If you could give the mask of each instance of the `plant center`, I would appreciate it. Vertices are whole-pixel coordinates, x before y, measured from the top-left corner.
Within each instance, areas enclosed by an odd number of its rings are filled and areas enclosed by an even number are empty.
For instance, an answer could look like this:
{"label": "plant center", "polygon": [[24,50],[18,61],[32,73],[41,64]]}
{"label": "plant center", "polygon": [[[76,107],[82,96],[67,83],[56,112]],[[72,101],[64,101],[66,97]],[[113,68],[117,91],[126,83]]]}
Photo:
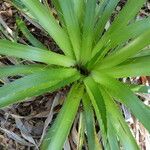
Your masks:
{"label": "plant center", "polygon": [[90,72],[86,67],[79,65],[76,66],[77,69],[80,73],[81,74],[85,76],[87,76],[91,73]]}

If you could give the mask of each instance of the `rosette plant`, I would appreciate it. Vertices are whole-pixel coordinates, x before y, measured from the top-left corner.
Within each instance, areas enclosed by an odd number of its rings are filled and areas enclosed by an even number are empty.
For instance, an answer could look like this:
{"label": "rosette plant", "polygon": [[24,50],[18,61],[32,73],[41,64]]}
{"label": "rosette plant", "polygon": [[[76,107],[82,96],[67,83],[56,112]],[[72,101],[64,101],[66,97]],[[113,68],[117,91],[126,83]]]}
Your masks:
{"label": "rosette plant", "polygon": [[[54,17],[50,9],[37,0],[13,0],[14,4],[20,3],[20,11],[27,12],[26,15],[32,16],[37,23],[51,36],[62,51],[61,54],[49,50],[35,42],[30,41],[34,46],[25,45],[0,39],[0,55],[11,56],[22,59],[35,61],[37,63],[25,65],[19,65],[4,66],[0,68],[0,78],[8,76],[21,75],[22,77],[8,84],[3,85],[0,89],[0,108],[6,107],[12,104],[28,100],[28,98],[57,90],[67,85],[70,85],[70,90],[58,115],[48,132],[41,146],[41,150],[61,150],[67,137],[68,136],[77,113],[81,114],[79,124],[79,144],[78,149],[82,149],[83,141],[88,141],[88,148],[91,150],[105,149],[112,150],[124,149],[129,150],[137,150],[139,148],[124,118],[119,105],[121,103],[127,107],[131,112],[144,126],[150,132],[150,108],[143,103],[134,93],[149,93],[149,87],[142,85],[131,85],[123,82],[119,79],[127,77],[146,76],[150,75],[150,52],[148,49],[150,42],[150,17],[137,21],[135,17],[146,0],[128,0],[126,4],[113,20],[111,16],[120,0],[54,0],[52,1],[58,17]],[[95,122],[100,126],[99,139],[96,131]],[[79,107],[82,107],[79,112]]]}

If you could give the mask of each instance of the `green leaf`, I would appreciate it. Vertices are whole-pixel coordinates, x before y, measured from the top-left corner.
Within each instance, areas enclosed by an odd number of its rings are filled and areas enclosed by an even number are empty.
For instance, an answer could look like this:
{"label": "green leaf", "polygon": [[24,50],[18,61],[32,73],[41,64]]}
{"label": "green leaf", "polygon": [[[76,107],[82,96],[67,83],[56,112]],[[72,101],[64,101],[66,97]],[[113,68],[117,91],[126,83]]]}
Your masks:
{"label": "green leaf", "polygon": [[125,61],[115,67],[131,64],[136,64],[145,63],[149,62],[150,58],[150,55],[147,54],[146,56],[136,56],[138,57],[135,56],[131,57]]}
{"label": "green leaf", "polygon": [[75,84],[71,89],[68,96],[67,97],[64,104],[55,121],[53,125],[49,131],[41,147],[41,150],[58,150],[62,149],[62,148],[67,136],[68,136],[72,125],[78,109],[80,102],[81,99],[83,94],[84,88],[79,84]]}
{"label": "green leaf", "polygon": [[82,150],[82,148],[84,140],[84,135],[85,125],[83,117],[83,113],[81,110],[79,119],[78,132],[78,137],[77,146],[77,150]]}
{"label": "green leaf", "polygon": [[[110,38],[112,34],[119,33],[119,31],[125,28],[126,28],[126,26],[130,23],[131,19],[133,19],[138,12],[142,6],[144,4],[145,0],[138,0],[138,3],[137,0],[128,0],[125,6],[116,18],[113,23],[109,29],[98,42],[95,46],[93,50],[93,52],[92,56],[94,57],[98,51],[102,49],[111,39],[112,38]],[[136,2],[136,6],[135,4]],[[134,5],[134,9],[133,7]]]}
{"label": "green leaf", "polygon": [[74,4],[74,7],[75,13],[78,19],[78,23],[79,22],[81,28],[83,25],[83,20],[85,8],[85,0],[73,0]]}
{"label": "green leaf", "polygon": [[34,16],[30,13],[29,9],[20,1],[16,0],[10,0],[12,1],[8,1],[13,5],[18,9],[20,9],[18,10],[24,13],[30,17],[31,19],[32,17],[32,21],[37,21]]}
{"label": "green leaf", "polygon": [[[139,21],[137,21],[124,27],[125,28],[118,29],[117,32],[115,32],[108,37],[104,39],[103,37],[101,41],[101,46],[101,47],[97,47],[94,47],[96,48],[92,51],[94,52],[94,51],[98,53],[99,49],[100,50],[99,55],[100,58],[99,59],[103,58],[107,53],[111,49],[113,49],[120,45],[121,44],[127,44],[124,42],[128,42],[126,41],[133,39],[137,37],[141,34],[150,29],[150,17],[143,19]],[[106,45],[105,46],[107,46],[107,49],[103,49],[101,48],[102,46]],[[106,44],[108,40],[109,41],[110,41],[107,45]],[[117,50],[115,48],[114,52]]]}
{"label": "green leaf", "polygon": [[102,2],[101,3],[99,10],[99,18],[97,24],[96,22],[95,31],[95,40],[97,41],[102,34],[104,30],[106,24],[113,12],[119,1],[120,0],[105,0]]}
{"label": "green leaf", "polygon": [[118,28],[120,28],[124,27],[124,26],[129,24],[132,19],[136,16],[140,9],[144,4],[147,1],[145,0],[128,0],[125,6],[118,15],[114,21],[111,27],[108,32],[109,35],[110,33],[116,31],[117,33]]}
{"label": "green leaf", "polygon": [[150,44],[150,39],[149,41],[150,34],[150,30],[148,31],[147,31],[143,33],[138,37],[131,42],[127,45],[119,50],[112,54],[111,54],[97,64],[97,67],[100,68],[109,68],[119,64],[126,60],[128,58],[134,55],[140,51],[142,49]]}
{"label": "green leaf", "polygon": [[102,148],[98,140],[98,138],[96,134],[95,125],[94,116],[92,105],[90,101],[90,99],[88,95],[86,95],[88,94],[84,95],[82,99],[84,110],[84,114],[86,129],[88,141],[88,146],[89,150],[102,150]]}
{"label": "green leaf", "polygon": [[23,34],[27,39],[33,46],[38,47],[42,49],[47,49],[43,44],[32,35],[28,29],[23,21],[19,19],[16,20],[17,24],[17,25]]}
{"label": "green leaf", "polygon": [[141,93],[150,94],[150,86],[141,85],[137,85],[131,84],[133,85],[128,84],[127,85],[130,89],[131,90],[136,93]]}
{"label": "green leaf", "polygon": [[73,57],[73,54],[71,50],[72,50],[70,42],[67,34],[59,25],[55,19],[52,13],[49,12],[48,9],[37,0],[21,0],[21,1],[29,10],[38,21],[40,25],[44,28],[55,41],[59,46],[64,53],[69,56]]}
{"label": "green leaf", "polygon": [[59,0],[52,0],[52,4],[53,4],[56,10],[57,11],[59,12],[57,13],[61,13],[62,12],[60,7]]}
{"label": "green leaf", "polygon": [[111,77],[118,78],[130,77],[143,76],[149,76],[150,74],[150,61],[143,60],[145,61],[134,62],[134,61],[130,63],[124,65],[120,65],[109,69],[101,69],[97,72],[102,72],[111,76]]}
{"label": "green leaf", "polygon": [[[78,80],[80,76],[79,75],[75,69],[68,69],[60,68],[58,69],[52,69],[39,72],[32,74],[20,79],[16,80],[13,82],[9,84],[7,84],[0,88],[0,108],[7,106],[14,103],[22,101],[31,97],[40,95],[47,92],[51,92],[60,88],[71,82]],[[72,78],[72,79],[69,78],[73,77]]]}
{"label": "green leaf", "polygon": [[[108,48],[107,46],[105,47],[104,47],[98,52],[97,53],[92,59],[88,61],[86,65],[89,70],[91,70],[93,67],[94,66],[100,61],[102,57],[101,56],[101,52],[105,50],[109,49]],[[102,51],[101,51],[101,50],[102,50]]]}
{"label": "green leaf", "polygon": [[96,0],[87,0],[86,4],[86,8],[84,17],[83,30],[82,28],[83,32],[82,37],[81,54],[81,62],[84,64],[90,59],[91,55],[91,54],[93,43],[94,37],[93,39],[94,33],[94,28],[95,16]]}
{"label": "green leaf", "polygon": [[101,93],[100,89],[99,91],[99,87],[98,85],[91,77],[87,77],[86,79],[85,77],[84,83],[86,87],[87,92],[91,100],[93,106],[96,113],[96,116],[99,124],[102,130],[102,136],[104,140],[104,146],[106,146],[106,142],[105,140],[106,136],[105,138],[107,131],[107,123],[106,114],[106,110],[105,106],[106,107],[102,96]]}
{"label": "green leaf", "polygon": [[6,40],[0,40],[0,54],[4,55],[17,57],[29,60],[38,61],[36,62],[41,62],[52,65],[51,64],[63,66],[70,67],[68,66],[73,66],[75,62],[71,59],[66,56],[55,53],[50,51],[46,51],[42,49],[29,46],[28,46],[21,44],[14,43]]}
{"label": "green leaf", "polygon": [[[110,127],[109,130],[113,129],[112,130],[112,131],[115,130],[115,132],[114,136],[118,136],[124,148],[127,150],[133,149],[134,150],[139,150],[139,148],[129,128],[126,122],[125,122],[123,117],[119,109],[112,98],[111,97],[103,88],[101,88],[102,90],[102,94],[104,98],[106,105],[107,115],[108,121],[109,119],[108,123],[110,123],[109,126]],[[116,144],[118,143],[111,143],[115,141],[110,141],[110,146],[113,147],[114,147],[115,145],[116,149],[121,149]]]}
{"label": "green leaf", "polygon": [[[59,0],[59,3],[62,11],[66,26],[69,36],[69,37],[71,41],[75,56],[76,56],[77,61],[79,61],[80,53],[81,38],[80,33],[80,28],[77,16],[75,14],[73,3],[73,1],[67,0]],[[64,39],[63,37],[62,39]]]}
{"label": "green leaf", "polygon": [[0,78],[17,75],[22,75],[22,74],[24,75],[33,74],[33,73],[42,71],[48,68],[49,70],[49,67],[44,65],[40,65],[35,64],[31,65],[17,65],[13,66],[15,65],[5,66],[0,67]]}
{"label": "green leaf", "polygon": [[52,0],[52,4],[54,5],[55,9],[57,12],[59,19],[60,22],[62,26],[65,26],[65,22],[63,16],[63,15],[59,2],[59,0]]}
{"label": "green leaf", "polygon": [[126,105],[134,115],[134,116],[138,118],[140,122],[148,129],[146,130],[150,131],[150,125],[149,127],[150,121],[150,108],[144,104],[143,103],[138,97],[134,95],[134,93],[130,90],[128,86],[126,86],[118,81],[114,79],[113,78],[106,75],[107,74],[95,73],[93,72],[92,74],[94,79],[99,83],[106,87],[113,96],[114,97],[120,102]]}
{"label": "green leaf", "polygon": [[144,32],[150,29],[150,17],[143,19],[139,21],[137,21],[127,26],[122,29],[118,29],[120,30],[111,35],[110,39],[111,41],[111,48],[114,47],[115,47],[120,44],[123,43],[132,38],[132,39],[138,36]]}
{"label": "green leaf", "polygon": [[108,121],[108,131],[107,129],[108,133],[108,135],[107,133],[109,143],[112,150],[120,150],[120,147],[118,139],[116,133],[115,129],[114,129],[112,124],[109,118]]}
{"label": "green leaf", "polygon": [[143,50],[139,52],[139,53],[134,56],[133,57],[133,58],[138,57],[150,56],[150,49],[143,49]]}

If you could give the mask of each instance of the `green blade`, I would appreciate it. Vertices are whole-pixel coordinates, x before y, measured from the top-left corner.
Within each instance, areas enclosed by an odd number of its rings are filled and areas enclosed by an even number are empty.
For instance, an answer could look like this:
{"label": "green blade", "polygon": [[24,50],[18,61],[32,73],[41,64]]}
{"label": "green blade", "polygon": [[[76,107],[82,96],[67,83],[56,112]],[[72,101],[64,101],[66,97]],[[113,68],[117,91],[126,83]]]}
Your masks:
{"label": "green blade", "polygon": [[148,129],[146,130],[150,131],[150,125],[149,127],[150,121],[150,108],[148,106],[144,105],[144,103],[136,96],[134,94],[128,87],[116,80],[112,78],[107,76],[107,75],[99,73],[93,73],[93,76],[95,80],[101,84],[106,87],[113,96],[114,97],[119,101],[127,106],[131,111],[134,115],[134,116],[138,118],[140,122]]}
{"label": "green blade", "polygon": [[[93,58],[99,50],[106,45],[107,45],[107,42],[110,41],[111,38],[110,38],[112,34],[118,33],[118,31],[122,30],[124,28],[130,23],[131,19],[133,19],[140,9],[146,0],[138,0],[138,3],[137,0],[128,0],[126,5],[125,6],[116,18],[115,20],[109,29],[104,35],[98,42],[93,50],[93,56],[92,54]],[[136,2],[136,6],[135,4]],[[134,9],[133,7],[134,5]]]}
{"label": "green blade", "polygon": [[141,85],[127,84],[127,85],[130,89],[131,90],[136,93],[141,93],[150,94],[150,86]]}
{"label": "green blade", "polygon": [[83,20],[85,8],[85,0],[73,0],[74,4],[74,8],[76,16],[77,16],[78,20],[79,23],[81,28],[82,28],[83,24]]}
{"label": "green blade", "polygon": [[96,134],[95,127],[94,114],[92,109],[93,109],[88,95],[84,95],[84,97],[82,99],[84,109],[84,113],[85,121],[86,129],[88,141],[88,146],[89,150],[102,150],[102,148],[98,140],[98,138]]}
{"label": "green blade", "polygon": [[112,124],[109,118],[108,120],[108,135],[107,133],[109,143],[112,150],[120,150],[120,147],[118,139],[116,133],[115,129],[114,129]]}
{"label": "green blade", "polygon": [[66,26],[69,36],[71,41],[75,56],[76,56],[77,61],[79,61],[80,53],[81,38],[80,33],[80,28],[77,16],[75,14],[73,3],[73,1],[67,0],[59,0],[59,3],[62,11]]}
{"label": "green blade", "polygon": [[102,69],[97,72],[102,72],[107,74],[115,78],[133,77],[140,76],[149,76],[150,74],[150,61],[143,60],[145,61],[134,62],[134,61],[128,64],[122,65],[117,66],[109,69]]}
{"label": "green blade", "polygon": [[147,31],[143,33],[138,37],[127,45],[119,50],[115,53],[112,54],[108,56],[97,64],[97,67],[100,68],[107,68],[112,67],[121,63],[127,59],[128,58],[134,55],[140,51],[142,49],[150,44],[150,39],[149,41],[150,34],[150,30]]}
{"label": "green blade", "polygon": [[16,20],[17,24],[17,25],[23,34],[32,45],[39,48],[43,49],[47,49],[44,45],[31,34],[24,22],[25,21],[23,21],[19,19]]}
{"label": "green blade", "polygon": [[58,10],[58,14],[59,12],[62,16],[61,12],[62,13],[59,2],[59,0],[52,0],[52,4],[53,4],[56,10],[57,12]]}
{"label": "green blade", "polygon": [[[113,136],[118,136],[121,142],[121,143],[125,149],[126,150],[139,150],[139,148],[129,128],[126,122],[125,122],[123,117],[119,109],[112,98],[111,97],[103,88],[101,88],[102,90],[102,94],[104,98],[106,105],[108,121],[113,127],[112,127],[112,131],[114,128],[115,132],[115,135]],[[111,144],[111,147],[114,147],[114,145]],[[119,147],[115,145],[116,146],[115,147],[119,148]],[[111,128],[109,129],[110,131],[111,129]],[[116,142],[115,144],[117,144]]]}
{"label": "green blade", "polygon": [[75,62],[71,59],[66,56],[55,53],[50,51],[46,51],[42,49],[29,46],[28,46],[21,44],[14,43],[6,40],[0,40],[0,54],[5,55],[17,57],[29,60],[38,61],[36,62],[41,62],[52,65],[51,64],[63,66],[70,67],[68,66],[73,66]]}
{"label": "green blade", "polygon": [[49,131],[46,137],[43,142],[42,146],[41,147],[42,150],[61,150],[66,139],[69,134],[70,130],[77,112],[80,102],[81,99],[83,94],[84,88],[79,84],[75,84],[71,89],[71,90],[68,95],[62,108],[53,125]]}
{"label": "green blade", "polygon": [[94,28],[95,16],[96,0],[87,0],[86,4],[86,8],[84,16],[83,30],[82,38],[81,53],[81,62],[84,64],[90,59],[91,55],[91,54],[93,43],[94,37],[93,39],[94,33]]}
{"label": "green blade", "polygon": [[55,9],[57,12],[61,25],[64,26],[65,24],[65,23],[62,12],[59,2],[59,0],[52,0],[52,4],[54,5]]}
{"label": "green blade", "polygon": [[83,116],[83,112],[81,110],[79,119],[78,132],[78,137],[77,146],[77,150],[82,150],[83,145],[84,141],[84,135],[85,125]]}
{"label": "green blade", "polygon": [[150,17],[143,19],[139,21],[137,21],[134,23],[133,23],[122,29],[121,29],[113,34],[112,34],[110,38],[111,42],[111,48],[114,47],[115,47],[120,44],[123,43],[132,38],[132,39],[138,36],[144,32],[150,29]]}
{"label": "green blade", "polygon": [[94,108],[97,114],[97,117],[102,119],[102,122],[104,126],[105,132],[107,132],[107,127],[106,123],[107,125],[106,114],[105,103],[104,103],[101,93],[97,84],[93,79],[89,77],[90,78],[86,78],[84,82],[85,83],[88,94],[92,102]]}
{"label": "green blade", "polygon": [[[19,102],[31,97],[40,95],[47,92],[52,92],[52,91],[62,87],[65,85],[70,83],[70,82],[70,78],[69,81],[68,78],[75,76],[77,77],[73,78],[75,80],[79,79],[79,75],[76,70],[72,69],[66,69],[60,68],[58,69],[52,69],[43,71],[29,75],[23,78],[22,78],[10,83],[11,84],[7,84],[0,88],[0,108],[7,106],[14,103]],[[69,82],[69,83],[67,83],[67,79]]]}
{"label": "green blade", "polygon": [[150,56],[150,49],[143,49],[143,50],[139,52],[139,53],[132,57],[133,58],[139,57]]}
{"label": "green blade", "polygon": [[104,145],[106,148],[106,140],[105,142],[107,131],[107,126],[106,111],[105,104],[102,96],[97,83],[90,77],[86,78],[86,80],[85,78],[84,83],[86,87],[87,92],[91,100],[93,106],[96,113],[96,115],[97,119],[102,131],[102,136],[104,140]]}
{"label": "green blade", "polygon": [[110,34],[112,32],[117,31],[118,28],[122,28],[124,26],[129,24],[131,20],[132,19],[136,16],[140,9],[144,4],[147,1],[145,0],[128,0],[125,6],[116,18],[111,27],[108,33]]}
{"label": "green blade", "polygon": [[34,16],[30,13],[29,9],[20,1],[16,0],[10,0],[12,1],[8,1],[13,5],[18,9],[20,9],[18,10],[24,13],[29,16],[32,20],[33,21],[37,21]]}
{"label": "green blade", "polygon": [[40,65],[34,64],[32,65],[17,65],[13,66],[15,65],[5,66],[0,67],[0,78],[17,75],[22,75],[22,74],[24,75],[33,74],[33,73],[42,71],[48,68],[49,70],[50,68],[44,65]]}
{"label": "green blade", "polygon": [[99,18],[97,24],[96,22],[95,31],[95,40],[97,41],[102,34],[104,30],[106,24],[113,12],[119,1],[120,0],[111,0],[107,1],[109,0],[104,0],[101,4],[100,8],[99,9]]}
{"label": "green blade", "polygon": [[[132,57],[131,57],[125,61],[115,67],[131,64],[137,64],[144,63],[148,63],[150,59],[150,55],[147,53],[146,55],[142,56],[136,56],[136,55]],[[139,54],[140,54],[140,53],[139,52]]]}
{"label": "green blade", "polygon": [[73,55],[71,49],[71,45],[67,34],[59,25],[53,16],[52,13],[49,12],[48,9],[37,0],[21,0],[21,1],[29,10],[38,21],[40,25],[44,28],[55,41],[59,46],[61,49],[65,54],[70,56],[73,57]]}
{"label": "green blade", "polygon": [[93,51],[98,52],[99,48],[100,50],[99,59],[101,59],[106,55],[109,50],[115,48],[121,44],[123,44],[129,40],[133,39],[137,37],[141,34],[150,29],[150,17],[146,18],[131,24],[123,28],[116,30],[118,31],[112,34],[108,36],[110,37],[104,41],[104,39],[101,40],[101,44],[99,45],[104,46],[107,42],[108,41],[110,40],[109,44],[106,46],[109,48],[105,49],[101,49],[101,47],[95,47]]}

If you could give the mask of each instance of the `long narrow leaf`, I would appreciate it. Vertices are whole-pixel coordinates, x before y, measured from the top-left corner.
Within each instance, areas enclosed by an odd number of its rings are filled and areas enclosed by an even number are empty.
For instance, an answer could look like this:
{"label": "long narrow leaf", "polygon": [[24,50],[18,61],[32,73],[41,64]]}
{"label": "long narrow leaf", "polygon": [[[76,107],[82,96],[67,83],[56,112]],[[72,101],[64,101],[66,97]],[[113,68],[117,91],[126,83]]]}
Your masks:
{"label": "long narrow leaf", "polygon": [[78,19],[79,25],[80,23],[80,27],[81,29],[83,25],[83,21],[85,6],[85,0],[73,0],[74,2],[74,7],[75,13]]}
{"label": "long narrow leaf", "polygon": [[139,21],[137,21],[134,23],[133,23],[122,29],[121,29],[113,34],[112,34],[110,38],[111,42],[111,48],[112,46],[114,47],[132,38],[132,39],[138,36],[149,29],[150,29],[150,17],[143,19]]}
{"label": "long narrow leaf", "polygon": [[37,21],[34,16],[30,13],[29,9],[20,1],[16,0],[10,0],[12,1],[8,1],[20,11],[24,13],[30,17],[30,19],[31,17],[33,22],[36,21]]}
{"label": "long narrow leaf", "polygon": [[8,76],[20,75],[24,74],[23,75],[31,74],[37,72],[43,71],[44,70],[48,68],[44,65],[40,65],[34,64],[36,65],[17,65],[13,66],[15,65],[5,66],[0,67],[0,78]]}
{"label": "long narrow leaf", "polygon": [[48,64],[52,64],[64,66],[72,66],[75,62],[71,59],[66,56],[55,53],[50,51],[46,51],[42,49],[29,46],[28,46],[21,44],[13,43],[9,41],[5,40],[0,40],[0,54],[5,55],[17,57],[29,60],[37,61],[38,62],[42,62]]}
{"label": "long narrow leaf", "polygon": [[[53,125],[49,131],[41,147],[42,150],[58,150],[62,149],[62,148],[67,136],[68,136],[70,130],[75,117],[77,112],[80,101],[82,97],[84,88],[79,84],[75,85],[74,85],[69,93],[69,94],[66,99],[64,104],[58,116]],[[62,138],[59,138],[60,137]]]}
{"label": "long narrow leaf", "polygon": [[84,82],[84,83],[86,87],[87,92],[91,100],[93,106],[96,113],[97,119],[102,131],[102,135],[104,142],[104,147],[106,147],[106,142],[107,144],[106,140],[107,126],[106,112],[106,108],[104,107],[106,107],[102,96],[97,83],[90,77],[89,77],[85,79]]}
{"label": "long narrow leaf", "polygon": [[[107,115],[108,119],[112,126],[112,130],[115,129],[115,135],[113,136],[118,136],[120,140],[122,145],[123,145],[126,150],[132,149],[137,150],[139,150],[139,148],[127,124],[124,120],[123,116],[122,116],[120,111],[117,106],[113,100],[109,95],[104,89],[102,89],[102,93],[106,104],[108,105],[106,105],[107,111]],[[111,144],[111,147],[113,147],[115,146]],[[110,128],[109,130],[111,130],[111,125]],[[119,149],[118,145],[117,148]],[[117,144],[116,142],[115,144]]]}
{"label": "long narrow leaf", "polygon": [[[116,31],[117,29],[122,27],[130,23],[131,19],[133,19],[135,17],[142,6],[147,1],[145,0],[137,0],[139,1],[135,0],[128,0],[125,6],[119,14],[113,23],[108,33],[110,34],[112,32]],[[136,6],[135,4],[136,2]]]}
{"label": "long narrow leaf", "polygon": [[132,62],[128,64],[114,67],[109,69],[104,69],[98,71],[101,72],[102,72],[107,74],[115,78],[131,77],[142,76],[149,76],[150,74],[150,63],[148,60],[147,62],[139,63]]}
{"label": "long narrow leaf", "polygon": [[142,101],[136,96],[134,94],[128,87],[116,80],[112,78],[107,76],[107,75],[99,73],[93,73],[93,76],[95,80],[107,88],[112,95],[119,101],[126,105],[131,111],[139,120],[145,127],[146,128],[150,131],[150,125],[149,127],[150,121],[150,108],[142,103]]}
{"label": "long narrow leaf", "polygon": [[71,42],[73,47],[74,53],[76,57],[77,60],[79,60],[80,52],[81,39],[80,32],[80,28],[77,16],[75,14],[73,3],[73,1],[67,0],[59,0],[59,2],[61,9],[63,13],[63,15],[67,29]]}
{"label": "long narrow leaf", "polygon": [[[131,64],[137,64],[144,63],[148,63],[150,59],[150,55],[146,54],[148,55],[142,56],[136,56],[136,55],[132,57],[131,57],[122,63],[116,66],[121,66]],[[150,53],[149,52],[149,54],[150,54]]]}
{"label": "long narrow leaf", "polygon": [[139,53],[134,56],[133,57],[133,58],[138,57],[150,56],[150,49],[143,49],[143,50],[139,52]]}
{"label": "long narrow leaf", "polygon": [[89,150],[101,150],[102,148],[99,142],[98,141],[98,140],[95,129],[94,114],[92,109],[92,105],[91,103],[88,95],[84,95],[83,100],[82,98],[84,109],[85,122],[87,134],[88,142],[88,146]]}
{"label": "long narrow leaf", "polygon": [[28,29],[25,24],[22,20],[17,19],[16,21],[19,28],[23,34],[32,45],[43,49],[47,49],[41,42],[34,37]]}
{"label": "long narrow leaf", "polygon": [[59,19],[62,26],[66,25],[65,24],[65,23],[62,12],[59,2],[59,0],[52,0],[52,4],[53,4],[58,14]]}
{"label": "long narrow leaf", "polygon": [[77,150],[82,150],[84,139],[84,135],[85,125],[83,116],[83,112],[81,110],[79,119],[78,132],[78,139],[77,146]]}
{"label": "long narrow leaf", "polygon": [[[58,12],[59,13],[60,13],[62,12],[60,7],[59,0],[52,0],[52,2],[54,6]],[[61,15],[62,15],[63,14],[61,14]]]}
{"label": "long narrow leaf", "polygon": [[132,85],[127,84],[127,85],[133,92],[137,93],[141,93],[150,94],[150,86],[140,85],[136,85],[132,84]]}
{"label": "long narrow leaf", "polygon": [[92,47],[93,43],[94,29],[95,10],[96,6],[96,0],[87,0],[86,5],[86,7],[83,26],[82,44],[81,49],[81,59],[83,60],[81,60],[84,65],[90,58],[91,56]]}
{"label": "long narrow leaf", "polygon": [[[107,127],[106,123],[107,125],[106,114],[105,103],[104,103],[101,93],[97,84],[92,78],[86,78],[84,82],[86,86],[87,91],[91,100],[95,110],[97,114],[97,117],[102,119],[102,123],[104,126],[105,132],[107,132]],[[98,117],[99,116],[101,117]]]}
{"label": "long narrow leaf", "polygon": [[[93,56],[100,50],[101,50],[102,47],[107,44],[107,42],[112,38],[110,38],[112,34],[117,33],[118,33],[119,30],[121,30],[127,26],[133,18],[138,12],[140,8],[141,8],[145,1],[146,0],[138,0],[138,3],[137,0],[129,0],[125,6],[119,14],[109,29],[104,35],[98,42],[93,51]],[[133,7],[136,2],[136,5],[133,9]]]}
{"label": "long narrow leaf", "polygon": [[96,25],[95,30],[95,36],[96,42],[102,34],[102,33],[104,30],[105,24],[106,26],[107,21],[109,21],[109,19],[112,14],[112,13],[119,1],[120,0],[104,0],[101,5],[99,9],[100,9],[99,12],[99,19]]}
{"label": "long narrow leaf", "polygon": [[104,61],[100,62],[99,62],[98,66],[100,66],[100,68],[105,68],[112,67],[124,61],[128,58],[134,55],[140,51],[142,49],[150,44],[150,39],[149,41],[150,34],[150,30],[148,31],[147,31],[142,34],[141,35],[131,42],[126,46],[109,56],[102,60]]}
{"label": "long narrow leaf", "polygon": [[[150,17],[143,19],[139,21],[136,21],[136,22],[124,27],[125,28],[118,29],[116,33],[115,31],[114,33],[110,35],[106,38],[103,37],[101,41],[101,43],[99,43],[101,46],[100,48],[98,44],[97,47],[94,48],[93,53],[96,52],[100,51],[99,57],[102,58],[106,55],[109,50],[117,47],[118,45],[123,44],[129,40],[136,38],[138,36],[146,31],[150,29]],[[110,41],[108,45],[106,46],[109,48],[105,49],[101,49],[102,45],[103,46],[108,42],[106,41]]]}
{"label": "long narrow leaf", "polygon": [[71,79],[73,80],[72,82],[78,79],[79,79],[79,74],[73,69],[62,69],[58,68],[60,69],[52,69],[32,74],[25,77],[17,80],[7,85],[7,84],[0,88],[0,108],[7,106],[14,103],[19,102],[31,97],[40,95],[46,92],[52,92],[52,91],[62,87],[71,82],[70,77],[74,77]]}
{"label": "long narrow leaf", "polygon": [[107,133],[109,144],[110,142],[110,146],[112,150],[120,150],[120,147],[118,139],[116,133],[115,129],[114,129],[112,124],[110,120],[108,118],[108,135]]}
{"label": "long narrow leaf", "polygon": [[[37,0],[21,0],[21,1],[30,11],[33,15],[37,19],[39,23],[49,34],[56,42],[66,55],[73,57],[71,45],[67,34],[59,25],[53,16],[52,13],[50,13],[44,5],[43,5]],[[62,40],[63,38],[63,42]]]}

